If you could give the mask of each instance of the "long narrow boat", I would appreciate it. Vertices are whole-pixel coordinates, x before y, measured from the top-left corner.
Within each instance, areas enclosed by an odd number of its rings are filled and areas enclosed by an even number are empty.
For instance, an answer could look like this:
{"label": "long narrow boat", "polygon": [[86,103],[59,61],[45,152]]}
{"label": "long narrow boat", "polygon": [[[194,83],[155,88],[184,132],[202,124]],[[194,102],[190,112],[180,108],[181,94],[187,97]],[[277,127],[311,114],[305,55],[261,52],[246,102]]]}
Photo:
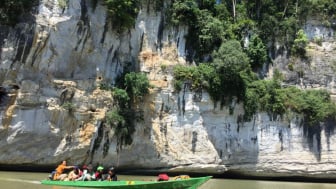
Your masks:
{"label": "long narrow boat", "polygon": [[160,181],[58,181],[46,180],[42,180],[41,183],[47,185],[56,185],[63,186],[82,187],[99,188],[124,189],[196,189],[211,178],[211,176],[207,176],[205,177],[201,177],[185,179],[178,180]]}

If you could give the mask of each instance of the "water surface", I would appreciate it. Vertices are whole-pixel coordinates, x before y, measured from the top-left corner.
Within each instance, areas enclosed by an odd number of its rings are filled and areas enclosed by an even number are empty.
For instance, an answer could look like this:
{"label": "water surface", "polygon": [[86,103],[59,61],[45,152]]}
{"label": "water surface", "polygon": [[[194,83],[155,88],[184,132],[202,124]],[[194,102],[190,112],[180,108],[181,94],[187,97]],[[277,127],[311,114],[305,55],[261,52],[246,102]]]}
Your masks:
{"label": "water surface", "polygon": [[[315,183],[293,182],[267,181],[251,180],[225,179],[211,179],[206,183],[198,189],[336,189],[336,184],[326,183]],[[0,188],[3,189],[75,189],[75,187],[65,187],[45,185],[41,185],[40,181],[47,178],[48,173],[40,173],[18,172],[0,172]],[[157,176],[138,176],[122,175],[118,175],[118,179],[123,180],[155,180]]]}

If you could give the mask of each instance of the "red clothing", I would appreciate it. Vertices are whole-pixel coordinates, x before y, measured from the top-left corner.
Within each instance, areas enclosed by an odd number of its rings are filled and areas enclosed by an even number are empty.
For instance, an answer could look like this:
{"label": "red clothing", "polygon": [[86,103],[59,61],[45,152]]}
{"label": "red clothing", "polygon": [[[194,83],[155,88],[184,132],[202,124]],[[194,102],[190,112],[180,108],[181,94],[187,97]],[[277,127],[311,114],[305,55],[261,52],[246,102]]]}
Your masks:
{"label": "red clothing", "polygon": [[166,174],[159,174],[158,177],[158,181],[168,181],[169,180],[169,176]]}
{"label": "red clothing", "polygon": [[97,180],[101,180],[102,178],[102,172],[98,171],[95,173],[95,179]]}

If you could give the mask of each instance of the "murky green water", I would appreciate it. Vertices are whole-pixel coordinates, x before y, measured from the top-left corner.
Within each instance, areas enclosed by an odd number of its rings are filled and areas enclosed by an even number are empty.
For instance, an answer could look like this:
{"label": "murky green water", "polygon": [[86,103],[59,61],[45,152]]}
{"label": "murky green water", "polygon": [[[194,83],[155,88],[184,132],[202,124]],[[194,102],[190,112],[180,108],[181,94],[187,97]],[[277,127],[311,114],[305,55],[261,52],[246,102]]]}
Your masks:
{"label": "murky green water", "polygon": [[[336,184],[322,183],[314,183],[292,182],[264,181],[248,180],[217,179],[212,179],[199,188],[202,189],[336,189]],[[74,187],[70,187],[50,186],[40,184],[40,180],[45,179],[48,175],[48,173],[38,173],[16,172],[0,172],[0,188],[3,189],[74,189]],[[153,176],[136,176],[122,175],[118,175],[119,180],[153,180],[157,177]]]}

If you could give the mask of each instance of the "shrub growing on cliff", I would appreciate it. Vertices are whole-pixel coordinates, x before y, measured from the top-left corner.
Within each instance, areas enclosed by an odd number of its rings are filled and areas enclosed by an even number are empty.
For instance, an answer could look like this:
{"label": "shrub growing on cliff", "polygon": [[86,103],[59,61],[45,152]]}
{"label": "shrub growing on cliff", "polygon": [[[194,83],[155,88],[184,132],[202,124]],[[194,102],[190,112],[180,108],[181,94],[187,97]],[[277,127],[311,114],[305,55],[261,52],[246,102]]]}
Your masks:
{"label": "shrub growing on cliff", "polygon": [[195,33],[195,34],[194,38],[190,39],[197,43],[194,45],[197,47],[198,51],[197,51],[200,55],[204,55],[211,54],[213,50],[218,48],[224,40],[225,33],[224,24],[218,18],[214,17],[213,17],[211,12],[207,10],[201,10],[198,15],[197,18],[196,29],[197,30],[193,29],[193,33]]}
{"label": "shrub growing on cliff", "polygon": [[149,81],[146,75],[142,73],[138,73],[132,72],[125,75],[125,89],[133,103],[136,102],[142,98],[149,93],[149,90],[150,86]]}
{"label": "shrub growing on cliff", "polygon": [[297,32],[296,39],[294,40],[294,44],[293,44],[291,52],[294,54],[292,55],[296,55],[300,57],[305,57],[306,53],[306,48],[308,44],[308,39],[306,35],[302,29]]}
{"label": "shrub growing on cliff", "polygon": [[131,72],[124,75],[118,80],[117,87],[113,88],[112,93],[113,98],[115,102],[114,106],[111,110],[107,112],[105,119],[107,124],[113,129],[117,138],[117,151],[121,150],[123,145],[130,145],[132,142],[132,136],[135,131],[135,122],[143,119],[141,112],[134,104],[138,103],[143,97],[149,93],[149,88],[150,86],[149,81],[146,75],[142,73]]}
{"label": "shrub growing on cliff", "polygon": [[226,98],[230,98],[234,96],[241,100],[244,96],[245,92],[246,84],[249,80],[253,79],[254,75],[251,71],[249,64],[249,60],[247,56],[243,51],[238,41],[233,40],[225,43],[221,46],[219,50],[213,53],[214,61],[208,64],[203,63],[198,66],[176,66],[174,69],[174,77],[176,81],[183,81],[191,84],[190,85],[192,90],[202,89],[206,89],[209,93],[214,102],[220,101],[222,105],[224,103]]}
{"label": "shrub growing on cliff", "polygon": [[125,121],[124,117],[120,115],[120,113],[116,110],[111,110],[106,113],[106,120],[107,124],[111,126],[112,127],[117,127],[118,125],[122,125],[121,126],[125,125]]}
{"label": "shrub growing on cliff", "polygon": [[258,80],[260,81],[255,81],[250,84],[249,85],[245,94],[244,105],[245,113],[246,118],[251,118],[252,115],[259,111],[263,111],[267,112],[271,115],[276,116],[281,116],[290,112],[294,112],[303,115],[304,123],[310,126],[312,126],[331,118],[335,119],[336,113],[336,105],[330,99],[330,95],[327,91],[321,90],[301,90],[294,87],[282,88],[279,82],[275,80],[268,81],[266,80]]}
{"label": "shrub growing on cliff", "polygon": [[250,40],[248,47],[246,50],[246,52],[250,59],[250,63],[252,68],[260,68],[267,60],[267,51],[266,47],[261,39],[258,35],[253,35]]}
{"label": "shrub growing on cliff", "polygon": [[171,14],[171,21],[172,23],[177,25],[180,24],[186,24],[191,25],[196,18],[199,11],[198,5],[195,0],[177,0],[173,2],[172,7],[169,13]]}
{"label": "shrub growing on cliff", "polygon": [[70,113],[74,112],[76,107],[75,106],[73,103],[69,102],[65,102],[62,106],[62,108],[66,109],[66,110]]}
{"label": "shrub growing on cliff", "polygon": [[206,0],[202,1],[188,0],[175,0],[172,4],[167,14],[170,22],[174,25],[189,25],[189,34],[186,36],[187,40],[187,46],[192,48],[188,48],[190,51],[188,58],[192,59],[195,58],[202,60],[205,56],[209,56],[213,50],[218,48],[224,40],[225,34],[225,26],[224,22],[215,16],[214,15],[216,11],[215,8],[216,3],[215,0]]}
{"label": "shrub growing on cliff", "polygon": [[213,55],[214,59],[213,64],[219,77],[220,81],[220,90],[221,90],[220,94],[222,94],[221,101],[225,96],[235,96],[239,98],[237,99],[242,99],[244,95],[245,91],[245,76],[248,76],[250,72],[249,58],[243,51],[241,46],[239,42],[235,40],[231,40],[222,44],[218,51],[214,52]]}
{"label": "shrub growing on cliff", "polygon": [[0,4],[0,25],[8,25],[12,26],[18,23],[20,16],[22,16],[22,14],[31,12],[32,7],[37,6],[39,2],[38,0],[2,0]]}
{"label": "shrub growing on cliff", "polygon": [[115,99],[116,103],[119,108],[125,108],[129,107],[129,104],[130,98],[126,91],[123,89],[115,88],[115,90],[114,88],[112,92],[113,94],[113,98]]}
{"label": "shrub growing on cliff", "polygon": [[175,90],[179,92],[182,88],[182,84],[185,83],[190,84],[190,89],[195,91],[201,89],[211,90],[209,89],[214,86],[213,83],[214,78],[212,77],[216,77],[216,74],[215,69],[212,65],[204,63],[203,63],[198,66],[183,66],[181,65],[175,66],[173,72],[174,72],[175,84]]}
{"label": "shrub growing on cliff", "polygon": [[[189,84],[191,90],[205,89],[210,95],[214,102],[220,101],[223,103],[225,99],[230,99],[234,96],[240,95],[242,101],[243,101],[245,113],[244,116],[244,121],[250,121],[254,114],[258,112],[267,112],[270,116],[272,118],[280,117],[291,112],[295,112],[304,116],[304,123],[310,126],[315,125],[330,118],[336,119],[336,105],[331,101],[329,93],[323,90],[307,90],[309,91],[300,90],[294,87],[283,88],[281,85],[282,79],[280,72],[276,71],[272,80],[257,80],[255,76],[248,71],[243,69],[226,69],[224,70],[218,69],[212,64],[200,64],[200,66],[176,66],[174,69],[174,74],[175,82],[181,83],[184,82]],[[236,82],[236,78],[240,80],[240,82]]]}
{"label": "shrub growing on cliff", "polygon": [[64,10],[67,6],[69,2],[67,1],[69,0],[58,0],[58,4],[60,8]]}
{"label": "shrub growing on cliff", "polygon": [[310,125],[310,126],[315,125],[330,118],[336,119],[336,104],[331,101],[330,97],[330,93],[324,90],[311,90],[301,91],[292,89],[293,93],[288,93],[292,95],[287,99],[290,104],[292,110],[298,113],[302,113],[304,117],[304,123]]}
{"label": "shrub growing on cliff", "polygon": [[135,130],[134,125],[133,123],[132,125],[128,116],[124,110],[120,110],[114,109],[112,110],[107,112],[106,117],[106,122],[113,130],[114,128],[114,133],[117,138],[117,151],[118,153],[122,149],[123,145],[130,145],[132,142],[132,136]]}
{"label": "shrub growing on cliff", "polygon": [[107,7],[108,18],[112,21],[112,26],[116,28],[116,31],[121,32],[135,25],[135,20],[138,14],[139,10],[139,0],[104,0],[104,3]]}

